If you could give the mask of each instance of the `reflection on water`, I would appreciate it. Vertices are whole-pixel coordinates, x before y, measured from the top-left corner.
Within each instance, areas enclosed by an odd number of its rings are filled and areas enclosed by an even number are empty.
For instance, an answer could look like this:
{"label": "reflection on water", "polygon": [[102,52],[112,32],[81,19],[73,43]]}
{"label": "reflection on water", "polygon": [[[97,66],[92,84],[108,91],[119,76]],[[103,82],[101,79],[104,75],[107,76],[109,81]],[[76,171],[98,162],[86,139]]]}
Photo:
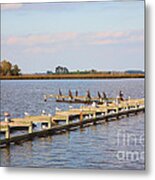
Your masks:
{"label": "reflection on water", "polygon": [[[144,169],[144,144],[140,143],[134,144],[141,135],[144,135],[144,113],[140,113],[136,116],[131,116],[109,123],[104,123],[75,130],[75,131],[68,132],[58,135],[39,138],[35,138],[33,141],[29,141],[16,145],[10,145],[10,147],[4,148],[1,149],[1,166],[36,167],[68,168],[86,168],[109,169]],[[2,102],[1,113],[8,110],[14,117],[23,116],[23,112],[27,111],[31,114],[40,114],[41,110],[43,109],[54,114],[56,106],[63,109],[68,109],[69,104],[57,103],[51,100],[46,103],[43,100],[43,94],[54,93],[54,94],[58,92],[58,88],[61,87],[62,91],[67,93],[68,89],[72,89],[73,90],[78,89],[81,94],[85,94],[86,90],[89,88],[93,95],[96,95],[98,90],[107,92],[109,96],[116,97],[120,89],[123,90],[126,97],[130,96],[136,98],[140,98],[144,97],[144,80],[123,80],[97,80],[55,81],[2,81],[2,87],[1,104]],[[119,138],[123,138],[124,135],[131,136],[128,144],[118,144],[118,135],[119,131],[123,134],[119,134]],[[72,106],[78,107],[80,105],[77,104]]]}

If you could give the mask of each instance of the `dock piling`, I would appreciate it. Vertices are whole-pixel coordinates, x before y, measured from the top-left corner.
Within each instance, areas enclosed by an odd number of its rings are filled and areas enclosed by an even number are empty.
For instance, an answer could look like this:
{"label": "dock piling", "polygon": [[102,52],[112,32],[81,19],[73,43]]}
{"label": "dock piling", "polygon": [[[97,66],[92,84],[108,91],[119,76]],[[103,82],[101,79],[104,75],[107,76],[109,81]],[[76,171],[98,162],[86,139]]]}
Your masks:
{"label": "dock piling", "polygon": [[10,138],[10,128],[8,124],[6,127],[5,136],[5,138],[8,139]]}
{"label": "dock piling", "polygon": [[66,119],[66,124],[69,124],[69,116],[67,116]]}
{"label": "dock piling", "polygon": [[83,119],[83,114],[81,110],[80,115],[80,127],[83,127],[83,121],[82,123]]}
{"label": "dock piling", "polygon": [[48,128],[49,130],[52,126],[51,117],[49,117],[48,124]]}
{"label": "dock piling", "polygon": [[[116,107],[116,113],[118,114],[119,113],[119,107]],[[117,121],[119,119],[119,115],[118,115],[116,117]]]}
{"label": "dock piling", "polygon": [[33,132],[33,125],[31,121],[30,124],[28,128],[28,132],[29,134]]}
{"label": "dock piling", "polygon": [[96,112],[94,112],[93,115],[93,120],[94,118],[93,124],[96,125]]}

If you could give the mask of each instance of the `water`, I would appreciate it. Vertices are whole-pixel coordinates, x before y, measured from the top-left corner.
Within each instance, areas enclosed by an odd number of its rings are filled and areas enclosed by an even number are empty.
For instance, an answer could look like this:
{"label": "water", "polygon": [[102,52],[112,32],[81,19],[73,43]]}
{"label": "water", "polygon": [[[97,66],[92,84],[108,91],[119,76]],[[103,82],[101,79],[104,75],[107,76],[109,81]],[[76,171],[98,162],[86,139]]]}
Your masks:
{"label": "water", "polygon": [[[1,149],[1,166],[32,167],[70,168],[111,169],[145,169],[144,148],[144,113],[140,113],[136,116],[126,117],[120,120],[109,123],[104,123],[79,129],[75,131],[67,132],[63,134],[41,138],[36,138],[32,141],[25,142],[18,145],[12,145],[9,147]],[[54,114],[56,106],[62,109],[68,109],[69,104],[61,103],[57,103],[53,100],[43,101],[43,94],[57,94],[59,88],[66,94],[70,88],[74,93],[77,88],[80,95],[85,95],[87,89],[91,91],[92,95],[96,96],[97,91],[106,91],[109,97],[116,97],[121,89],[124,93],[125,97],[140,98],[144,98],[144,80],[140,79],[124,79],[120,80],[46,80],[41,81],[39,80],[35,81],[35,80],[30,81],[26,80],[22,81],[1,81],[1,111],[2,119],[4,111],[9,111],[13,117],[23,117],[23,113],[26,111],[33,115],[39,115],[43,109],[47,112]],[[73,107],[79,107],[79,104],[72,104]]]}

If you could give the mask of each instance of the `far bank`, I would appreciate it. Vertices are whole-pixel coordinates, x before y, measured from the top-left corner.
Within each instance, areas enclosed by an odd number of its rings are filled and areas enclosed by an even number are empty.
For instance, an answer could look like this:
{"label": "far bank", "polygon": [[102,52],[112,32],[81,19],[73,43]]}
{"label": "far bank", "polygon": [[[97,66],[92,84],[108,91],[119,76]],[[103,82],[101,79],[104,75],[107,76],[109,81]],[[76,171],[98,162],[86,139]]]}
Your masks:
{"label": "far bank", "polygon": [[24,80],[29,79],[29,80],[33,79],[31,80],[37,79],[35,80],[44,79],[113,79],[130,78],[145,78],[145,74],[128,74],[124,73],[123,75],[123,73],[119,74],[118,73],[116,74],[47,74],[49,75],[45,74],[26,74],[15,76],[0,76],[0,79],[3,80]]}

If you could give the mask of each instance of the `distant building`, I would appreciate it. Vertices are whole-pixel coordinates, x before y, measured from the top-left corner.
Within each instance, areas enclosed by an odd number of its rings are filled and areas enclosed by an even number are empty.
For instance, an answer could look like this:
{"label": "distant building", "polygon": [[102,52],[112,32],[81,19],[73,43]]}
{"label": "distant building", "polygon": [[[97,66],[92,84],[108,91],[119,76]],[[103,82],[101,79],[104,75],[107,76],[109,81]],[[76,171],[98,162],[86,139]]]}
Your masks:
{"label": "distant building", "polygon": [[59,66],[55,68],[55,73],[58,74],[65,74],[69,73],[69,70],[65,67],[63,67]]}

